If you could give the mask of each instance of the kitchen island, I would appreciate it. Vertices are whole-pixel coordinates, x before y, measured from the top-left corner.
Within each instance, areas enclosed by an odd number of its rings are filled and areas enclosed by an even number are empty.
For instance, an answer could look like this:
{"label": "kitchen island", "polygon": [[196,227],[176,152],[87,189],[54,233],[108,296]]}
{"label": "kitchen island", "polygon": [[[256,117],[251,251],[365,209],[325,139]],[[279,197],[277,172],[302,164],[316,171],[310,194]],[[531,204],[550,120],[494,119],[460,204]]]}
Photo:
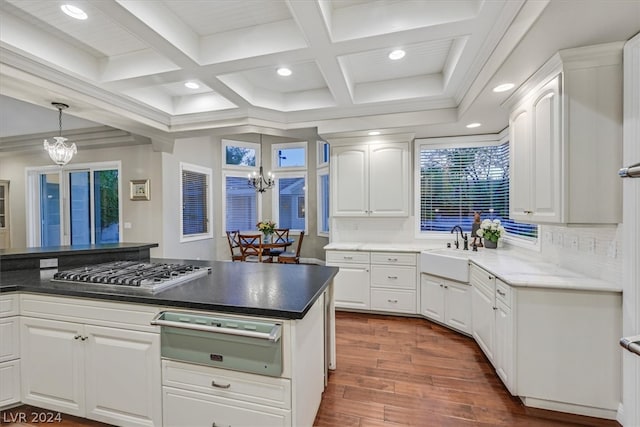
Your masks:
{"label": "kitchen island", "polygon": [[[312,425],[323,391],[327,365],[331,359],[330,343],[333,336],[332,281],[338,269],[311,265],[288,265],[151,259],[152,262],[187,263],[211,268],[211,273],[156,293],[139,293],[132,289],[102,290],[96,285],[51,282],[51,270],[29,269],[2,271],[0,278],[0,323],[11,339],[1,341],[2,350],[3,384],[14,384],[14,397],[0,401],[0,408],[20,402],[117,425],[229,425],[299,426]],[[153,319],[164,312],[180,315],[211,316],[231,322],[270,322],[281,327],[281,370],[274,375],[264,375],[222,366],[191,363],[187,360],[163,357],[167,343],[161,340],[164,327],[153,325]],[[202,342],[195,350],[203,352],[214,361],[226,359],[225,351]]]}

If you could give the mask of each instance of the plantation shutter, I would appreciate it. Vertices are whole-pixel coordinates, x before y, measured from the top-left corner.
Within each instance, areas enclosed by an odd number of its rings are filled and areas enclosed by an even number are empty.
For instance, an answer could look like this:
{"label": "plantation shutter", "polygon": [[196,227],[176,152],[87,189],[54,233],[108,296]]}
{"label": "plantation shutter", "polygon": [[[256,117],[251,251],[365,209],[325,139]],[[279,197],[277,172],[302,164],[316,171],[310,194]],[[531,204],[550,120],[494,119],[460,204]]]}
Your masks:
{"label": "plantation shutter", "polygon": [[207,198],[208,190],[207,175],[205,174],[183,169],[182,174],[182,198],[183,204],[182,227],[182,233],[184,236],[208,233],[209,218],[207,216]]}
{"label": "plantation shutter", "polygon": [[518,223],[509,219],[509,144],[505,143],[501,145],[477,147],[429,149],[425,147],[420,152],[420,225],[421,231],[450,231],[453,226],[460,224],[465,231],[470,231],[474,212],[479,210],[483,219],[500,219],[507,232],[522,237],[537,238],[537,226]]}
{"label": "plantation shutter", "polygon": [[249,186],[246,177],[226,176],[225,184],[226,186],[226,222],[226,231],[245,230],[254,230],[258,221],[257,216],[257,198],[255,189]]}

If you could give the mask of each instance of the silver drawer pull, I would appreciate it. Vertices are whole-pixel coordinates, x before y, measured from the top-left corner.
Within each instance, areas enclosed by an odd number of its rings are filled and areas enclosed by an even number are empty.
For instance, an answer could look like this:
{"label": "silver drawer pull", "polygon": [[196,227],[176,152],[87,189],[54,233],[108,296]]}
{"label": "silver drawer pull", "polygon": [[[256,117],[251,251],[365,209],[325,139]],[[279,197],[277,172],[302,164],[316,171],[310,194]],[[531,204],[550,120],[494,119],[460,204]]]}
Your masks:
{"label": "silver drawer pull", "polygon": [[396,303],[399,301],[396,299],[388,299],[388,302],[392,303]]}
{"label": "silver drawer pull", "polygon": [[237,329],[188,323],[177,322],[169,320],[163,318],[167,312],[161,312],[149,323],[152,325],[162,326],[216,333],[246,337],[256,338],[270,341],[271,342],[277,342],[280,340],[282,333],[282,324],[273,324],[273,326],[269,332],[258,332],[249,330]]}
{"label": "silver drawer pull", "polygon": [[398,276],[388,276],[388,279],[398,279]]}
{"label": "silver drawer pull", "polygon": [[396,262],[399,260],[396,258],[388,258],[388,261],[392,262]]}
{"label": "silver drawer pull", "polygon": [[506,296],[506,293],[501,291],[502,290],[497,289],[497,293],[502,296],[504,296],[502,297]]}
{"label": "silver drawer pull", "polygon": [[348,260],[354,259],[353,258],[353,256],[343,256],[343,259]]}
{"label": "silver drawer pull", "polygon": [[214,387],[225,389],[229,389],[231,386],[231,384],[218,384],[213,380],[211,385]]}

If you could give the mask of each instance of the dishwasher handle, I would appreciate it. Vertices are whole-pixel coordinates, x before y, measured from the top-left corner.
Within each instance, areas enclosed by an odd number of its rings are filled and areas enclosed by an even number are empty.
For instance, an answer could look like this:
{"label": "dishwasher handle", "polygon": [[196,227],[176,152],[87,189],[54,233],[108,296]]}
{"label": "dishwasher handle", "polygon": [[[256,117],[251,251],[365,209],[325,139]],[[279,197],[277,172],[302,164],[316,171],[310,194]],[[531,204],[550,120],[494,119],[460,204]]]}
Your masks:
{"label": "dishwasher handle", "polygon": [[629,337],[624,337],[620,339],[620,345],[624,348],[633,353],[640,356],[640,335]]}
{"label": "dishwasher handle", "polygon": [[151,325],[170,327],[216,333],[267,340],[271,342],[278,342],[282,335],[282,325],[277,323],[274,324],[270,332],[258,332],[254,331],[198,324],[179,322],[162,319],[166,312],[160,312],[150,321]]}

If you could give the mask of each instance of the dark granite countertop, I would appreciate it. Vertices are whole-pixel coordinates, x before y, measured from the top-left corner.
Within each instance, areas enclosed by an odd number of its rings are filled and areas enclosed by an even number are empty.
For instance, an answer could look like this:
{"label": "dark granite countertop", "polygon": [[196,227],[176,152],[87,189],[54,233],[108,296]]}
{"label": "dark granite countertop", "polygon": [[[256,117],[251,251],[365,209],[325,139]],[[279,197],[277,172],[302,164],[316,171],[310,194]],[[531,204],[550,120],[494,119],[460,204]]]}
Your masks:
{"label": "dark granite countertop", "polygon": [[193,264],[211,267],[211,274],[175,286],[153,294],[140,294],[130,289],[116,290],[108,290],[95,289],[100,285],[88,285],[54,282],[50,281],[54,271],[31,269],[0,272],[0,293],[15,291],[67,296],[176,307],[289,319],[301,319],[330,283],[337,272],[338,268],[313,265],[308,265],[230,262],[211,262],[184,260],[152,259],[151,262],[164,262]]}
{"label": "dark granite countertop", "polygon": [[16,248],[0,249],[0,260],[20,258],[39,258],[44,255],[48,256],[71,255],[78,253],[89,252],[95,253],[108,252],[119,252],[125,249],[146,249],[158,247],[158,243],[113,243],[111,244],[101,244],[85,245],[63,246],[35,247],[25,248]]}

